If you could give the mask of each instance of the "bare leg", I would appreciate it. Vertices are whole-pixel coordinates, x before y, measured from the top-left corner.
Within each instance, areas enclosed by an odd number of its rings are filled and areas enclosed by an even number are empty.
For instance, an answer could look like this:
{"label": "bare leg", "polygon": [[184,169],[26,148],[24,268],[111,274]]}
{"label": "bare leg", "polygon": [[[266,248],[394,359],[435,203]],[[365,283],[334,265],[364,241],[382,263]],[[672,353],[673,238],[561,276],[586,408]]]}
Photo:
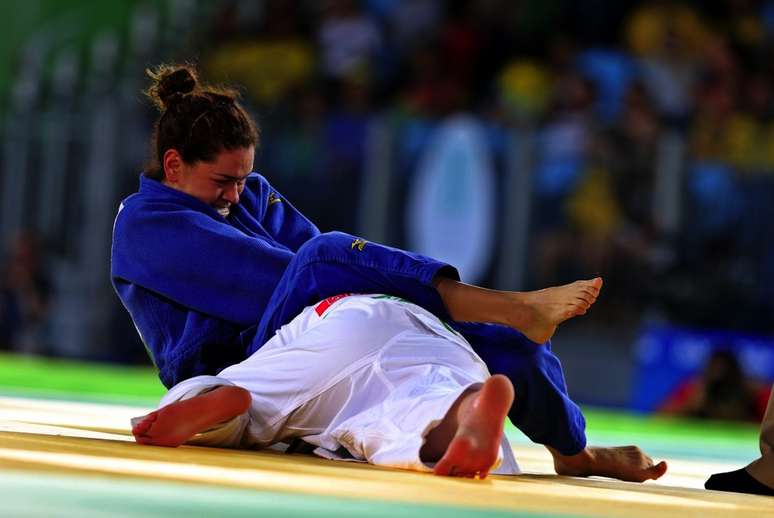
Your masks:
{"label": "bare leg", "polygon": [[426,443],[420,452],[420,458],[424,461],[438,461],[434,470],[435,474],[442,475],[485,478],[496,461],[503,432],[504,421],[513,401],[514,393],[512,385],[508,379],[500,374],[489,378],[480,389],[467,392],[461,396],[449,410],[441,423],[428,434]]}
{"label": "bare leg", "polygon": [[514,310],[509,317],[508,325],[522,332],[531,340],[537,343],[543,343],[549,340],[555,332],[558,325],[568,319],[577,316],[585,314],[594,303],[599,295],[603,282],[601,278],[578,281],[566,285],[529,292],[516,292],[511,294],[514,301]]}
{"label": "bare leg", "polygon": [[229,420],[247,411],[251,402],[251,396],[249,392],[241,387],[229,386],[223,386],[186,400],[176,402],[148,414],[138,423],[133,427],[132,432],[137,442],[143,444],[172,447],[176,447],[184,443],[196,434],[210,428],[215,425]]}
{"label": "bare leg", "polygon": [[512,292],[492,290],[466,284],[446,278],[436,278],[434,284],[453,320],[463,322],[486,322],[507,325],[523,333],[531,340],[537,343],[544,343],[550,339],[559,324],[572,317],[585,314],[598,297],[603,283],[601,278],[577,281],[566,285],[529,292]]}
{"label": "bare leg", "polygon": [[556,472],[561,475],[574,476],[601,476],[619,479],[624,481],[641,482],[651,479],[659,479],[667,470],[667,464],[663,461],[656,464],[636,446],[608,447],[588,447],[578,454],[571,456],[563,456],[552,448],[548,448],[554,458],[554,464]]}

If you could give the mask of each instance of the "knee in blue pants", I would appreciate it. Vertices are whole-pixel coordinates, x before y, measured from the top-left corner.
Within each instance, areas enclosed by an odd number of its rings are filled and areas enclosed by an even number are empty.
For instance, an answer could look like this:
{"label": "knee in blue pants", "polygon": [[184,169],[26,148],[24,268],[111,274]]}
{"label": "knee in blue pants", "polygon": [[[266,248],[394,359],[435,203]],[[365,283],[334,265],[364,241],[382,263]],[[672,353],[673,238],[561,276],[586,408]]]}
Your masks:
{"label": "knee in blue pants", "polygon": [[560,361],[551,351],[550,342],[540,345],[530,341],[519,332],[503,326],[482,324],[461,324],[455,326],[469,341],[478,355],[483,359],[492,374],[502,374],[509,378],[515,388],[515,399],[509,415],[512,422],[532,441],[557,449],[562,455],[575,455],[586,447],[585,420],[579,407],[569,397]]}
{"label": "knee in blue pants", "polygon": [[302,245],[290,262],[274,290],[247,351],[250,355],[270,338],[278,328],[291,320],[305,307],[328,297],[344,293],[384,293],[408,299],[446,320],[448,315],[439,294],[432,284],[434,277],[441,271],[450,278],[458,278],[456,270],[445,264],[436,260],[375,243],[370,243],[351,235],[340,232],[328,232],[314,237]]}

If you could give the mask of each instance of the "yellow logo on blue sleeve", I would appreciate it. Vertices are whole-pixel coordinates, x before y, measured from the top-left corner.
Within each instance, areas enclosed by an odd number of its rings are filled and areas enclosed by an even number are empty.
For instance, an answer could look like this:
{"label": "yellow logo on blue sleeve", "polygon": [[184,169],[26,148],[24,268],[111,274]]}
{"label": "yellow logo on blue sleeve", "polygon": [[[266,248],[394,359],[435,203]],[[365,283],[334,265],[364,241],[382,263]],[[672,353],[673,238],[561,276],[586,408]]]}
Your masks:
{"label": "yellow logo on blue sleeve", "polygon": [[280,202],[282,201],[275,192],[271,192],[269,195],[268,200],[268,205],[270,206],[274,204],[275,203]]}
{"label": "yellow logo on blue sleeve", "polygon": [[364,240],[358,238],[353,241],[353,242],[351,246],[351,250],[356,248],[356,246],[359,251],[363,251],[364,248],[368,242]]}

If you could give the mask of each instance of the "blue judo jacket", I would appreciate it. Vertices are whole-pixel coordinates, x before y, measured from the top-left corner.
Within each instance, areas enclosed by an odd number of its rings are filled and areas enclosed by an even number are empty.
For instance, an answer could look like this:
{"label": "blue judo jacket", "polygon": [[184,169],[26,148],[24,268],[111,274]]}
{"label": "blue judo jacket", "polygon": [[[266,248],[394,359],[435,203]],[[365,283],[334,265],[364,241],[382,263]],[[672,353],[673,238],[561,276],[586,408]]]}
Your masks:
{"label": "blue judo jacket", "polygon": [[447,264],[420,255],[369,242],[341,232],[322,233],[271,186],[261,174],[250,174],[238,204],[232,206],[230,215],[225,218],[206,203],[142,175],[138,192],[123,200],[114,224],[111,260],[112,284],[133,320],[165,386],[170,387],[189,377],[217,372],[243,360],[263,345],[279,328],[300,313],[303,308],[329,296],[345,292],[390,294],[407,298],[448,320],[448,315],[432,282],[436,275],[459,279],[457,271]]}

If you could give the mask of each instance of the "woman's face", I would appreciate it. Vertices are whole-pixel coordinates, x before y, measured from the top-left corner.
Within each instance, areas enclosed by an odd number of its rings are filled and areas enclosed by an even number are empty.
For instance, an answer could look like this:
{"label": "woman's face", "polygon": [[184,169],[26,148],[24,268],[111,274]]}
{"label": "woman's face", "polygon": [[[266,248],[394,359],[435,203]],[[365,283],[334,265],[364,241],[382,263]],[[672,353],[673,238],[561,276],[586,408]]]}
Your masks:
{"label": "woman's face", "polygon": [[191,164],[185,163],[177,151],[172,149],[167,151],[164,156],[165,184],[186,193],[215,208],[225,218],[230,212],[231,205],[238,203],[240,195],[243,191],[246,178],[252,171],[254,158],[254,147],[222,151],[212,162],[195,162]]}

